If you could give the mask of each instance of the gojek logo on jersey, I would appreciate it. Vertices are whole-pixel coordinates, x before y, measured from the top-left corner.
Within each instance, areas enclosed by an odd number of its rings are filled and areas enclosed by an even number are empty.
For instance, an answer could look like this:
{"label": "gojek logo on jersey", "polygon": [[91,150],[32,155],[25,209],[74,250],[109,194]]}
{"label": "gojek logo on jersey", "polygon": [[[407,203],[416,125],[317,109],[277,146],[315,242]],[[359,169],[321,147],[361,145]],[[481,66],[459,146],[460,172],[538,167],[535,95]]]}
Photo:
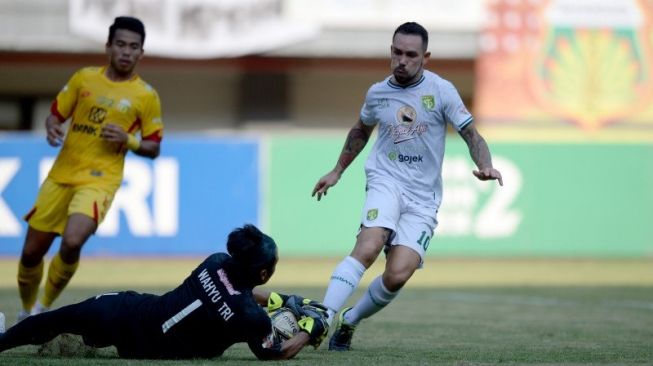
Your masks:
{"label": "gojek logo on jersey", "polygon": [[410,164],[415,163],[422,163],[423,161],[423,156],[421,155],[406,155],[392,151],[388,153],[388,158],[392,161],[398,161],[398,162]]}

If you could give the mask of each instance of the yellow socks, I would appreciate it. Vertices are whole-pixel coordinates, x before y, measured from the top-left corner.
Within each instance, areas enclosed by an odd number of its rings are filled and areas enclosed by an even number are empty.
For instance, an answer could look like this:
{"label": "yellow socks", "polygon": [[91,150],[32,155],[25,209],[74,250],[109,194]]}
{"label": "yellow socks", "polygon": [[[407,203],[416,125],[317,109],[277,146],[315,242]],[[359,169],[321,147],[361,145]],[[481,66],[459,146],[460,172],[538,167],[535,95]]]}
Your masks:
{"label": "yellow socks", "polygon": [[36,301],[39,287],[43,274],[43,270],[44,264],[42,259],[39,264],[33,267],[25,267],[20,260],[19,262],[17,278],[18,286],[23,308],[26,312],[30,312]]}
{"label": "yellow socks", "polygon": [[49,308],[64,289],[76,271],[79,263],[79,261],[72,264],[65,263],[60,256],[58,252],[53,258],[48,269],[48,275],[43,295],[40,300],[40,302],[45,308]]}

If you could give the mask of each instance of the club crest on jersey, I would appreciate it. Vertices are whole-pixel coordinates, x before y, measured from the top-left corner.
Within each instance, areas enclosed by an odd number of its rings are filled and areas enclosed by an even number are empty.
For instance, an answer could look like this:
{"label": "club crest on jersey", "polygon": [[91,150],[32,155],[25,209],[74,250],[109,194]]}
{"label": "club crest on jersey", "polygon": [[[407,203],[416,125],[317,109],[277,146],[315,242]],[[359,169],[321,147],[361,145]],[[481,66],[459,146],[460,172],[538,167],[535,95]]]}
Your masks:
{"label": "club crest on jersey", "polygon": [[435,107],[435,99],[433,95],[425,95],[421,97],[422,103],[423,108],[429,111],[433,110]]}
{"label": "club crest on jersey", "polygon": [[378,216],[378,209],[374,208],[376,209],[372,209],[368,210],[367,215],[367,220],[371,221],[375,220]]}
{"label": "club crest on jersey", "polygon": [[117,107],[118,110],[123,113],[127,113],[130,109],[131,107],[131,103],[129,100],[125,99],[121,99],[118,104]]}

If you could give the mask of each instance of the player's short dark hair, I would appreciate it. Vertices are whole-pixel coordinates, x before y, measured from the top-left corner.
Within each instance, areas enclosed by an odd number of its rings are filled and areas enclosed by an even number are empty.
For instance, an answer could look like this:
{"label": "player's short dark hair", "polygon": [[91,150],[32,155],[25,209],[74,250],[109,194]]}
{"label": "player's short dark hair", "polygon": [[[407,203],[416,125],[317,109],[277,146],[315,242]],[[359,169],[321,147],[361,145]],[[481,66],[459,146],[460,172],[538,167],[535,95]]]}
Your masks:
{"label": "player's short dark hair", "polygon": [[145,38],[145,29],[144,25],[138,18],[127,16],[119,16],[114,19],[114,23],[109,27],[108,43],[111,44],[114,38],[117,29],[123,29],[131,31],[137,33],[141,36],[141,46],[145,45],[144,44]]}
{"label": "player's short dark hair", "polygon": [[397,33],[409,35],[417,35],[421,37],[423,45],[423,49],[425,52],[428,48],[428,33],[426,29],[418,23],[414,22],[407,22],[402,24],[397,28],[393,34],[393,40]]}
{"label": "player's short dark hair", "polygon": [[227,245],[227,250],[237,264],[244,270],[248,271],[254,276],[258,276],[261,269],[271,269],[277,261],[277,246],[274,240],[269,236],[263,233],[255,225],[247,224],[240,228],[234,229],[228,236]]}

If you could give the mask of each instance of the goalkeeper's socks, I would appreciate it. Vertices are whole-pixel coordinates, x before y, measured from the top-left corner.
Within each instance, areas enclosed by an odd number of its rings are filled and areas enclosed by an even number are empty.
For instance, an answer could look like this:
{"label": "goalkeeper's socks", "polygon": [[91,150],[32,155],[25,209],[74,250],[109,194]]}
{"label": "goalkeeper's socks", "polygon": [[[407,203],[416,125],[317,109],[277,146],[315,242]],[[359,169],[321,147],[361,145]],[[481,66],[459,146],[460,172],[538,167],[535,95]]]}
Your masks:
{"label": "goalkeeper's socks", "polygon": [[52,260],[49,267],[47,280],[44,293],[39,302],[46,308],[49,308],[56,299],[61,293],[75,273],[78,267],[79,261],[71,264],[65,263],[61,258],[59,253],[57,253]]}
{"label": "goalkeeper's socks", "polygon": [[35,303],[40,283],[42,279],[44,263],[42,259],[41,262],[35,266],[31,267],[27,267],[19,260],[17,279],[19,291],[23,307],[23,310],[27,313],[31,312],[31,310]]}
{"label": "goalkeeper's socks", "polygon": [[328,316],[329,325],[334,321],[336,312],[343,307],[349,298],[355,291],[364,273],[365,269],[364,265],[354,258],[350,256],[348,256],[336,266],[332,275],[322,303],[328,308]]}
{"label": "goalkeeper's socks", "polygon": [[397,296],[400,291],[390,292],[384,285],[382,279],[382,275],[378,275],[370,284],[367,291],[361,298],[356,305],[344,314],[344,319],[348,324],[357,325],[361,320],[371,316],[386,306]]}

